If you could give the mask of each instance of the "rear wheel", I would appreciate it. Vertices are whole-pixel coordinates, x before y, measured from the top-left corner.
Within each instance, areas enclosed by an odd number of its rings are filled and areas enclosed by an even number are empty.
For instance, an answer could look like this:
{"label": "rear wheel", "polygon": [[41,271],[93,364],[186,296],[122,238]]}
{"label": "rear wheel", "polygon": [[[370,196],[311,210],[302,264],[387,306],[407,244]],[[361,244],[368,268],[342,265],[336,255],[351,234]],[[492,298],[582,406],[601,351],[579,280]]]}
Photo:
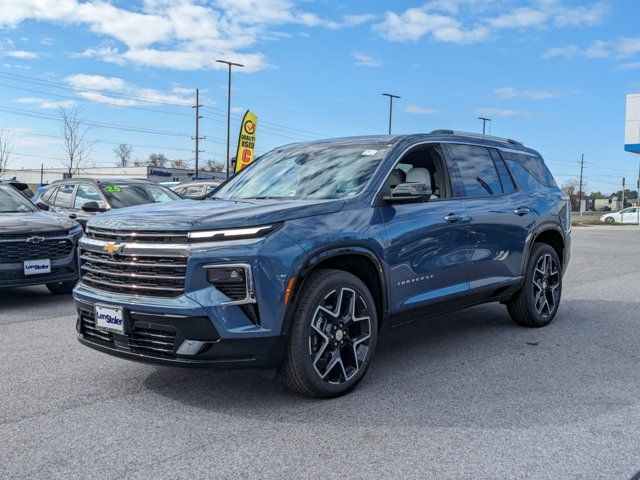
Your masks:
{"label": "rear wheel", "polygon": [[73,290],[77,282],[75,281],[58,282],[54,283],[47,283],[46,286],[50,292],[57,295],[70,294]]}
{"label": "rear wheel", "polygon": [[524,326],[534,328],[546,326],[552,321],[556,314],[560,303],[562,287],[562,274],[560,260],[555,250],[548,244],[538,243],[534,245],[529,259],[522,288],[507,304],[508,311],[512,319],[517,323]]}
{"label": "rear wheel", "polygon": [[367,371],[377,343],[378,322],[374,300],[364,283],[352,274],[338,270],[318,270],[310,275],[302,292],[293,321],[290,343],[281,370],[282,378],[290,388],[308,396],[328,398],[342,395],[355,387]]}

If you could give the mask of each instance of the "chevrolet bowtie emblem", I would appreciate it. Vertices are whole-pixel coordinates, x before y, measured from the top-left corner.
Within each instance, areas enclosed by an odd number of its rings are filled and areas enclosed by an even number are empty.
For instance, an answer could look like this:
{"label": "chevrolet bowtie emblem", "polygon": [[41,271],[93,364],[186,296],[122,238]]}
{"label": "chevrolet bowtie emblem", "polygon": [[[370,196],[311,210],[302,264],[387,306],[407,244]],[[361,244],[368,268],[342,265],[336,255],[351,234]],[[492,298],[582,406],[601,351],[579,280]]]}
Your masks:
{"label": "chevrolet bowtie emblem", "polygon": [[113,255],[120,251],[122,247],[122,245],[120,245],[112,243],[108,243],[103,246],[103,250],[108,253],[108,254]]}

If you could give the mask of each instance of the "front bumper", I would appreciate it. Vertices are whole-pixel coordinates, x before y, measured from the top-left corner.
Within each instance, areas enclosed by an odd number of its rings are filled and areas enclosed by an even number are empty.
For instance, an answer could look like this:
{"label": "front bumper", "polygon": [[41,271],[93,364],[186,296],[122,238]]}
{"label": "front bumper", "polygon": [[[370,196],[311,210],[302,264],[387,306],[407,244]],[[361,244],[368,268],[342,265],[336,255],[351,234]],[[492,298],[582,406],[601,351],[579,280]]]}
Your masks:
{"label": "front bumper", "polygon": [[[76,329],[78,339],[83,345],[117,357],[147,363],[184,367],[199,367],[224,369],[239,368],[273,368],[278,366],[284,354],[285,342],[282,336],[265,335],[264,331],[256,330],[239,334],[224,329],[224,319],[211,319],[206,309],[190,298],[183,296],[168,302],[164,298],[161,306],[152,301],[148,304],[128,300],[118,302],[116,294],[106,297],[104,292],[95,291],[95,296],[91,294],[92,290],[80,283],[73,294],[78,313]],[[118,306],[125,305],[125,335],[120,335],[95,328],[94,311],[96,304]]]}
{"label": "front bumper", "polygon": [[78,274],[74,257],[71,256],[67,259],[51,261],[51,273],[46,274],[26,275],[24,273],[22,263],[8,264],[0,264],[0,288],[29,286],[71,281],[78,281]]}

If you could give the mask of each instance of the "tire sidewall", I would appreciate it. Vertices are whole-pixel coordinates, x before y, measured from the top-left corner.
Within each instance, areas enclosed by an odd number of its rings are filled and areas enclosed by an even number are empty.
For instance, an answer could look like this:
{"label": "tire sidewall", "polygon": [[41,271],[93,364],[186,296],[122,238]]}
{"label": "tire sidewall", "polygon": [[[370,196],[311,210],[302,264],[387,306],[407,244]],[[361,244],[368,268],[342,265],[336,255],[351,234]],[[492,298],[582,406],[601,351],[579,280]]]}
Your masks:
{"label": "tire sidewall", "polygon": [[[378,319],[373,297],[363,282],[353,275],[346,272],[336,271],[327,271],[328,274],[322,275],[305,290],[302,300],[295,314],[292,347],[302,349],[299,353],[303,359],[302,364],[305,376],[312,385],[313,389],[317,391],[321,396],[331,397],[345,393],[354,388],[361,380],[369,367],[376,349],[378,332]],[[351,288],[365,300],[371,322],[371,333],[367,355],[357,374],[346,383],[338,385],[333,385],[321,379],[313,367],[312,358],[309,352],[309,338],[313,316],[318,305],[333,290],[344,287]]]}

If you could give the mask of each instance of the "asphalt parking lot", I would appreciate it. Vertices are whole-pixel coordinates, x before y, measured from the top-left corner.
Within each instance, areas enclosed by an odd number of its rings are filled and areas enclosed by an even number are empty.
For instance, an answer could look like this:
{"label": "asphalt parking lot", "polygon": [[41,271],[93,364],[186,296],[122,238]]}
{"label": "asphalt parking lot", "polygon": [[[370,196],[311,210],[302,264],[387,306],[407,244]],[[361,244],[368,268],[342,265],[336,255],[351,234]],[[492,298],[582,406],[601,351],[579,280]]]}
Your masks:
{"label": "asphalt parking lot", "polygon": [[563,303],[555,323],[542,330],[528,330],[514,325],[501,305],[489,305],[398,330],[382,339],[372,368],[356,392],[332,401],[310,400],[289,392],[277,378],[255,372],[207,372],[148,366],[113,358],[80,346],[75,339],[73,306],[70,297],[54,297],[41,287],[0,292],[0,478],[407,478],[462,479],[630,479],[640,468],[640,231],[636,228],[574,228],[572,263],[565,279]]}

